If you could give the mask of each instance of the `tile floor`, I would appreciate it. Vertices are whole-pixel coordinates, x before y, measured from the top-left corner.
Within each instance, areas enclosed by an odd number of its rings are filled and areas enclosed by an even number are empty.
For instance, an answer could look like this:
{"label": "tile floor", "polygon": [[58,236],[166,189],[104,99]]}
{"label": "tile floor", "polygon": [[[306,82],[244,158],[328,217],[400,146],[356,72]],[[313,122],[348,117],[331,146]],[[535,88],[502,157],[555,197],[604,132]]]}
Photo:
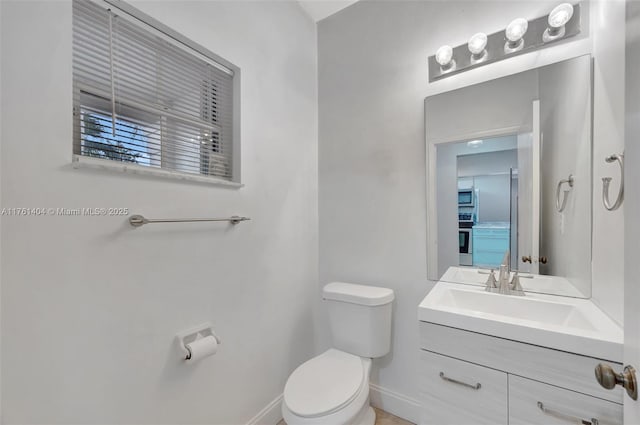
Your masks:
{"label": "tile floor", "polygon": [[[378,408],[374,408],[376,415],[376,420],[375,425],[413,425],[412,423],[393,415]],[[276,425],[286,425],[283,419]]]}
{"label": "tile floor", "polygon": [[410,422],[377,408],[374,408],[376,415],[376,420],[375,425],[415,425]]}

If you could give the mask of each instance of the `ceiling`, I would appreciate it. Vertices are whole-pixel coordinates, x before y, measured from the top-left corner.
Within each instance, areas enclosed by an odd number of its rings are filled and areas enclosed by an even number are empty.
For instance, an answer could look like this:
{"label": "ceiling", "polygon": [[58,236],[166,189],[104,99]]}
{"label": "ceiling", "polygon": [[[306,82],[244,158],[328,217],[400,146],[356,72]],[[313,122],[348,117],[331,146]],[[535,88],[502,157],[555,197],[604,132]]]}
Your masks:
{"label": "ceiling", "polygon": [[312,19],[317,22],[337,12],[358,1],[359,0],[298,0],[299,4]]}

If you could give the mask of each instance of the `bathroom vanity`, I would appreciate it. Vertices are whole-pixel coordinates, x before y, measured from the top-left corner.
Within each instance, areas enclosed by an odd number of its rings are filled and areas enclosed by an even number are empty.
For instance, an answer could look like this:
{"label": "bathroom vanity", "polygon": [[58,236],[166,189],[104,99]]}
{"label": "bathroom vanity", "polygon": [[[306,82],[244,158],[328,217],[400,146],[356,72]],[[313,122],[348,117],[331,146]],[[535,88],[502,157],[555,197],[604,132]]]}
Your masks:
{"label": "bathroom vanity", "polygon": [[[445,425],[478,424],[623,424],[623,389],[605,390],[597,381],[593,369],[602,362],[621,370],[623,358],[623,330],[591,301],[592,181],[591,160],[592,58],[585,55],[572,59],[425,98],[425,133],[427,157],[427,212],[428,278],[437,283],[419,306],[420,388],[421,424]],[[459,205],[452,196],[461,179],[466,185],[482,192],[473,204],[473,267],[460,266],[458,246],[452,243],[460,226],[454,213]],[[517,271],[525,297],[485,292],[485,287],[491,268]]]}
{"label": "bathroom vanity", "polygon": [[[431,96],[425,98],[425,136],[427,179],[427,278],[437,284],[419,305],[420,391],[421,425],[521,424],[623,424],[623,389],[615,384],[624,384],[635,400],[633,370],[613,376],[623,365],[623,329],[592,302],[592,200],[596,197],[592,167],[593,59],[588,54]],[[471,188],[475,194],[463,214],[454,194],[462,188]],[[516,281],[523,290],[524,296],[509,295],[508,283]],[[461,229],[473,234],[472,243],[465,245]],[[492,269],[500,271],[502,283],[496,287]],[[461,254],[470,254],[472,261],[461,262]]]}
{"label": "bathroom vanity", "polygon": [[620,368],[622,360],[623,338],[622,329],[597,308],[590,300],[535,294],[519,297],[484,292],[484,287],[439,282],[419,306],[420,334],[420,382],[421,424],[443,425],[448,424],[594,424],[622,424],[623,389],[619,387],[609,391],[599,385],[594,375],[594,368],[603,361]]}

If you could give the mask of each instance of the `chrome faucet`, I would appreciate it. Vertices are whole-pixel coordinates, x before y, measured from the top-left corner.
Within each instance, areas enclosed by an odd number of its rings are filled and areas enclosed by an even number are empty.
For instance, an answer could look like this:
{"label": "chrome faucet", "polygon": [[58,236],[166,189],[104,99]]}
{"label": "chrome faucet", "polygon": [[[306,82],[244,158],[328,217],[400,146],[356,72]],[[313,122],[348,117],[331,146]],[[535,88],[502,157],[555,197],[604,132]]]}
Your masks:
{"label": "chrome faucet", "polygon": [[509,250],[507,250],[503,259],[503,264],[501,264],[498,280],[496,281],[495,273],[494,269],[491,269],[485,287],[485,291],[489,292],[498,293],[506,295],[525,296],[525,293],[520,283],[520,278],[517,270],[509,283],[510,270],[509,269],[509,265],[510,255]]}
{"label": "chrome faucet", "polygon": [[498,292],[501,294],[509,295],[511,290],[509,280],[509,267],[505,264],[501,264],[498,281]]}

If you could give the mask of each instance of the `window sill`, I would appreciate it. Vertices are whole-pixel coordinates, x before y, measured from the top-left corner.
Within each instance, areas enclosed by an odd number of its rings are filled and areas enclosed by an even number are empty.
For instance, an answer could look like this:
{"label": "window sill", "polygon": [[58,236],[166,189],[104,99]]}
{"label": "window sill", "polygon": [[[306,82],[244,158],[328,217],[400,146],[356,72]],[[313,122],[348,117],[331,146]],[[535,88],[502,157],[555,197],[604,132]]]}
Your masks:
{"label": "window sill", "polygon": [[221,186],[231,188],[242,188],[244,184],[229,181],[214,177],[183,173],[164,169],[154,168],[132,164],[127,164],[110,160],[90,157],[73,154],[72,167],[75,169],[90,169],[114,172],[122,172],[142,176],[157,177],[209,185],[216,186]]}

